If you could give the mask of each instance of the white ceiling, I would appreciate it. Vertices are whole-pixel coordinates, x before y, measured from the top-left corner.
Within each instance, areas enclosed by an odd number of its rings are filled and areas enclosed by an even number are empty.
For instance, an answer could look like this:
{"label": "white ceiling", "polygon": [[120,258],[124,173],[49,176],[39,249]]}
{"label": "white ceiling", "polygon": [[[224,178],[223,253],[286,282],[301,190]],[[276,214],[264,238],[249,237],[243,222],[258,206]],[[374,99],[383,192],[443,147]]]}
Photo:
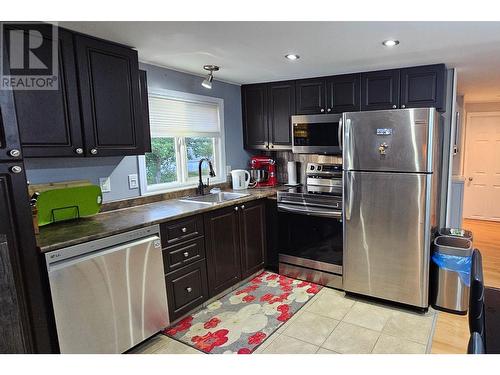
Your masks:
{"label": "white ceiling", "polygon": [[[216,79],[239,84],[291,79],[443,62],[458,69],[459,93],[465,95],[467,101],[500,101],[500,22],[59,22],[60,26],[136,47],[142,61],[196,74],[203,74],[202,65],[215,64],[222,68],[215,75]],[[387,39],[397,39],[401,42],[399,46],[391,48],[383,47],[380,42]],[[291,52],[299,54],[301,58],[293,63],[282,56]]]}

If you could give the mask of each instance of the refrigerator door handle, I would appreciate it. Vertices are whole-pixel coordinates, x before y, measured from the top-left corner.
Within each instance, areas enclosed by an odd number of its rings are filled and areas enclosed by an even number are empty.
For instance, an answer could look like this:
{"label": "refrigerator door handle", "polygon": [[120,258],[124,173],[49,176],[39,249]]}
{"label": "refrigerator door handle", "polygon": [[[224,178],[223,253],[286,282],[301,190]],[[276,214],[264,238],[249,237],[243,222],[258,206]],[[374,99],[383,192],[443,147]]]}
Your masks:
{"label": "refrigerator door handle", "polygon": [[338,133],[338,137],[339,147],[341,151],[343,148],[343,134],[342,130],[343,126],[343,121],[342,117],[339,121]]}
{"label": "refrigerator door handle", "polygon": [[345,220],[348,221],[351,219],[351,215],[353,202],[353,192],[352,173],[348,170],[345,175],[346,175],[346,191],[345,198],[346,202],[345,213]]}

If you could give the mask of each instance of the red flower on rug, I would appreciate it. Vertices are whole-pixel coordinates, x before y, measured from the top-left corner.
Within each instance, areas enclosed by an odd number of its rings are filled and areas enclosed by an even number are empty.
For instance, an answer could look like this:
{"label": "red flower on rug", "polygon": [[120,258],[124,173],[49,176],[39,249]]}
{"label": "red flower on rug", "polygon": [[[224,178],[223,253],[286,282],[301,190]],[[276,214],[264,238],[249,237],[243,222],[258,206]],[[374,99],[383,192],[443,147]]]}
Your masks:
{"label": "red flower on rug", "polygon": [[222,329],[213,333],[209,332],[203,336],[194,336],[191,340],[195,345],[199,349],[206,352],[211,352],[216,346],[220,346],[228,341],[227,335],[229,331],[226,329]]}
{"label": "red flower on rug", "polygon": [[278,278],[280,276],[276,274],[272,274],[268,276],[267,275],[266,280],[274,280]]}
{"label": "red flower on rug", "polygon": [[318,285],[314,284],[311,284],[311,287],[306,290],[307,293],[316,294],[318,293],[320,289]]}
{"label": "red flower on rug", "polygon": [[260,287],[257,285],[251,285],[247,287],[240,290],[236,292],[235,291],[235,295],[237,295],[245,293],[249,293],[254,291]]}
{"label": "red flower on rug", "polygon": [[282,313],[277,317],[277,320],[284,322],[290,319],[293,315],[289,310],[290,310],[290,306],[286,304],[282,304],[284,305],[279,305],[276,309]]}
{"label": "red flower on rug", "polygon": [[167,329],[163,332],[169,335],[174,335],[180,332],[182,332],[188,330],[191,326],[193,318],[192,316],[188,316],[182,320],[174,326]]}
{"label": "red flower on rug", "polygon": [[282,302],[288,298],[288,296],[292,293],[283,293],[273,298],[268,301],[269,304],[272,304],[278,302]]}
{"label": "red flower on rug", "polygon": [[207,329],[215,328],[221,321],[221,320],[216,317],[213,317],[208,321],[204,323],[204,328]]}
{"label": "red flower on rug", "polygon": [[251,295],[248,295],[244,297],[243,298],[242,300],[246,302],[250,302],[254,300],[255,300],[255,296]]}
{"label": "red flower on rug", "polygon": [[280,289],[284,292],[288,292],[292,291],[293,287],[290,285],[280,285]]}
{"label": "red flower on rug", "polygon": [[299,288],[301,288],[307,286],[311,286],[312,284],[305,281],[303,281],[296,286]]}
{"label": "red flower on rug", "polygon": [[238,354],[250,354],[253,352],[250,349],[246,348],[242,348],[238,350],[237,353]]}
{"label": "red flower on rug", "polygon": [[261,302],[268,301],[270,301],[274,296],[273,294],[267,293],[268,294],[264,294],[260,299]]}
{"label": "red flower on rug", "polygon": [[261,343],[267,336],[264,332],[258,332],[248,338],[248,344],[253,345],[257,345]]}

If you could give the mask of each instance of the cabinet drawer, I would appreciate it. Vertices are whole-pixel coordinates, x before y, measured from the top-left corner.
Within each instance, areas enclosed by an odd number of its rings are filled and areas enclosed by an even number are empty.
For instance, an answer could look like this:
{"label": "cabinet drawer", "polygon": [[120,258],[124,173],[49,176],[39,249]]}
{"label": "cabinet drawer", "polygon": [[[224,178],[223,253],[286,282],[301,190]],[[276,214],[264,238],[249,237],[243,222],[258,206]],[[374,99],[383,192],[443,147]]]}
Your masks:
{"label": "cabinet drawer", "polygon": [[163,250],[163,258],[165,273],[168,273],[184,266],[205,258],[205,246],[203,237],[197,237],[199,238],[186,242],[180,243]]}
{"label": "cabinet drawer", "polygon": [[199,261],[173,272],[166,276],[166,284],[168,299],[169,312],[171,321],[176,320],[184,314],[203,303],[207,299],[208,295],[207,281],[206,264],[204,260]]}
{"label": "cabinet drawer", "polygon": [[181,241],[189,240],[199,236],[203,235],[203,221],[202,216],[199,215],[172,222],[162,224],[161,229],[162,243],[163,247],[167,247],[178,243]]}

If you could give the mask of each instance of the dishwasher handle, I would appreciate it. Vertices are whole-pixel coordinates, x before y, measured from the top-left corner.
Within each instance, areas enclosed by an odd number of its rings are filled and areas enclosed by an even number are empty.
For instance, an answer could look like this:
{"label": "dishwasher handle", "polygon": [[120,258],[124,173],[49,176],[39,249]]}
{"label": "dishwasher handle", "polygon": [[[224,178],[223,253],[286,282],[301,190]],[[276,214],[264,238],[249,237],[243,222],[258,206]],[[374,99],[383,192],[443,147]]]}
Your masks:
{"label": "dishwasher handle", "polygon": [[89,252],[80,254],[73,257],[66,258],[59,260],[55,260],[53,259],[49,262],[47,259],[47,267],[48,273],[54,272],[66,267],[72,266],[81,262],[88,261],[94,258],[100,257],[128,249],[133,247],[139,245],[150,242],[152,243],[154,249],[159,249],[161,252],[161,241],[159,236],[155,235],[141,239],[137,240],[114,246],[114,247],[103,249],[92,250]]}

